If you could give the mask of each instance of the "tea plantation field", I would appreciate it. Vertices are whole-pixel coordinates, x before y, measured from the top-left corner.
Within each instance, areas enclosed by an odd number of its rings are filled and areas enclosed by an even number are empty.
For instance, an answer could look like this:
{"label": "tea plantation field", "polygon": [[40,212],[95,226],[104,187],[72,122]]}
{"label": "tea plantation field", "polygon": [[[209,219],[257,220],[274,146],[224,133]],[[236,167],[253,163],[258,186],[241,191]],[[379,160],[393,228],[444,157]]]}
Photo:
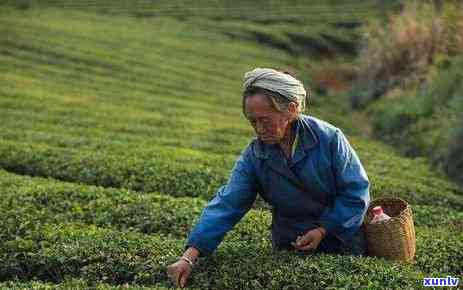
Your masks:
{"label": "tea plantation field", "polygon": [[[324,64],[322,58],[338,61],[349,61],[358,33],[356,27],[379,12],[367,1],[299,1],[287,6],[272,0],[264,14],[259,8],[263,1],[239,1],[241,10],[224,10],[227,1],[195,1],[196,6],[186,7],[171,1],[133,1],[117,1],[0,1],[0,161],[0,288],[41,289],[95,288],[100,289],[161,289],[171,287],[164,268],[182,254],[186,237],[208,200],[227,179],[236,158],[254,135],[241,113],[241,84],[243,73],[256,67],[292,68],[310,89],[312,70]],[[390,195],[404,198],[412,204],[417,235],[416,264],[403,265],[372,257],[361,258],[320,254],[301,257],[286,253],[271,254],[270,227],[271,217],[267,206],[260,200],[227,236],[214,255],[203,260],[194,271],[188,286],[199,289],[370,289],[421,288],[423,277],[463,277],[463,190],[432,169],[424,160],[401,157],[394,149],[363,136],[358,128],[359,120],[351,114],[344,96],[313,94],[308,113],[332,123],[345,131],[365,166],[372,183],[372,198]]]}

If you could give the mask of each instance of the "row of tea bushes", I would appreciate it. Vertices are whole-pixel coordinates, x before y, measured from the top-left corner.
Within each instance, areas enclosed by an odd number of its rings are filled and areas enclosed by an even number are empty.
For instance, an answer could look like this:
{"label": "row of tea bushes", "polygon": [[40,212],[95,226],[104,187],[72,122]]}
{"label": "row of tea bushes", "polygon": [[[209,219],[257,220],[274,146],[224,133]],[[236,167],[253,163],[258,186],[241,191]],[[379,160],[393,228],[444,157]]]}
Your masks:
{"label": "row of tea bushes", "polygon": [[[163,0],[155,3],[148,1],[140,0],[135,2],[129,8],[124,1],[119,0],[108,2],[94,1],[86,4],[68,0],[64,0],[58,3],[49,0],[37,2],[30,0],[23,0],[19,1],[5,0],[4,3],[20,9],[27,9],[43,7],[58,7],[70,10],[79,10],[111,15],[130,15],[140,17],[154,17],[169,16],[178,17],[184,19],[200,17],[214,20],[218,22],[226,20],[240,20],[244,22],[271,24],[281,24],[281,22],[291,25],[309,24],[313,26],[319,26],[327,23],[331,24],[341,19],[349,23],[362,20],[371,15],[376,15],[378,7],[387,7],[384,5],[378,6],[374,3],[364,0],[360,1],[344,0],[333,2],[327,2],[319,0],[312,1],[309,6],[305,1],[291,1],[292,6],[288,6],[286,2],[272,2],[258,1],[251,3],[242,0],[231,3],[224,1],[211,2],[207,0],[197,1],[191,5],[186,6],[181,3]],[[265,3],[267,6],[265,11],[259,11]],[[332,13],[334,8],[339,13]]]}
{"label": "row of tea bushes", "polygon": [[166,280],[164,265],[175,256],[174,250],[178,252],[182,245],[181,241],[158,235],[150,236],[134,232],[123,232],[79,224],[64,224],[56,225],[44,224],[20,237],[4,242],[1,250],[2,264],[0,275],[1,280],[13,279],[28,280],[38,280],[54,282],[59,282],[69,277],[79,277],[96,282],[100,281],[115,284],[121,284],[132,281],[153,284],[157,282]]}
{"label": "row of tea bushes", "polygon": [[0,289],[17,290],[57,290],[80,289],[110,290],[121,290],[125,289],[134,290],[166,290],[172,288],[169,288],[158,286],[151,287],[147,286],[123,284],[121,285],[112,285],[105,283],[90,283],[82,279],[77,279],[73,279],[65,280],[59,284],[48,282],[44,282],[39,280],[33,281],[24,282],[16,281],[12,281],[0,282]]}
{"label": "row of tea bushes", "polygon": [[[12,235],[19,233],[23,222],[28,223],[33,220],[37,222],[50,223],[64,221],[73,222],[75,221],[105,227],[112,227],[120,229],[133,229],[147,234],[154,233],[169,234],[174,237],[181,238],[186,236],[206,205],[206,201],[196,198],[176,198],[156,193],[140,193],[122,189],[106,188],[57,181],[50,179],[34,177],[20,176],[0,170],[0,187],[5,188],[0,206],[2,211],[3,220],[8,221],[5,225],[10,225],[7,231]],[[463,220],[463,212],[442,207],[412,204],[415,224],[419,226],[450,228]],[[251,209],[233,231],[240,240],[252,240],[258,236],[261,238],[262,232],[266,232],[270,225],[271,215],[269,211],[265,210]],[[19,232],[10,232],[15,230]]]}
{"label": "row of tea bushes", "polygon": [[[197,196],[207,200],[226,182],[234,161],[232,157],[221,157],[217,155],[196,154],[188,151],[180,151],[172,149],[103,152],[97,153],[91,151],[60,148],[38,144],[23,144],[18,142],[0,141],[0,167],[16,173],[34,176],[47,176],[61,180],[79,182],[107,187],[124,188],[144,192],[160,192],[175,196]],[[463,191],[444,178],[436,175],[423,160],[411,160],[397,156],[390,148],[354,137],[350,141],[358,152],[372,183],[371,192],[373,197],[391,195],[404,198],[410,203],[416,204],[446,206],[463,211]]]}
{"label": "row of tea bushes", "polygon": [[207,158],[201,154],[190,154],[184,151],[171,149],[118,151],[112,153],[96,153],[91,151],[52,147],[44,144],[24,144],[20,142],[0,141],[0,167],[19,174],[49,177],[66,181],[80,182],[107,187],[126,188],[138,191],[149,192],[159,191],[175,196],[201,196],[206,199],[210,197],[220,185],[226,182],[226,173],[223,167],[214,168],[206,163],[215,162],[220,166],[224,163],[216,158]]}
{"label": "row of tea bushes", "polygon": [[[0,251],[3,262],[0,279],[35,280],[58,283],[71,278],[80,278],[91,283],[103,282],[113,284],[135,283],[141,285],[170,286],[164,268],[174,261],[184,248],[181,241],[158,235],[150,236],[132,232],[122,232],[77,224],[45,225],[37,230],[17,239],[6,242]],[[412,288],[420,285],[425,274],[410,266],[391,263],[382,259],[320,254],[311,254],[300,256],[286,252],[272,253],[269,243],[257,244],[245,242],[226,242],[214,255],[202,259],[194,272],[190,282],[191,286],[206,289],[279,289],[286,287],[324,289],[328,286],[335,288],[342,287],[391,288],[399,284],[405,287]]]}
{"label": "row of tea bushes", "polygon": [[[432,276],[461,275],[461,260],[462,233],[455,233],[451,236],[436,238],[435,234],[443,234],[443,231],[418,228],[418,249],[416,266],[403,265],[372,257],[360,257],[320,254],[310,254],[301,257],[288,252],[271,253],[270,243],[226,242],[211,256],[202,259],[192,276],[192,285],[206,289],[279,289],[290,284],[294,286],[303,283],[303,288],[314,286],[317,290],[327,286],[352,288],[357,287],[390,288],[402,283],[409,288],[413,288],[422,283],[422,278]],[[5,243],[1,250],[3,264],[0,279],[39,280],[57,283],[69,278],[81,278],[94,283],[98,281],[113,284],[136,283],[142,285],[154,285],[169,286],[164,267],[176,260],[183,250],[183,242],[156,234],[149,236],[133,232],[123,232],[77,224],[61,225],[45,225],[33,232]]]}
{"label": "row of tea bushes", "polygon": [[[93,104],[90,111],[87,106],[75,104],[54,91],[52,96],[44,95],[44,91],[38,91],[36,87],[26,88],[0,88],[2,117],[6,129],[0,132],[0,136],[10,141],[21,140],[30,143],[45,143],[52,146],[93,150],[124,149],[128,148],[135,149],[161,146],[183,149],[187,148],[196,153],[235,154],[240,144],[244,144],[252,133],[251,128],[246,122],[239,110],[223,112],[220,106],[203,102],[197,99],[189,101],[182,97],[181,103],[175,98],[160,98],[155,101],[156,107],[150,109],[151,104],[146,100],[139,103],[123,104]],[[106,101],[117,92],[104,92],[98,97]],[[172,107],[169,111],[169,116],[163,116],[167,107]],[[63,69],[59,74],[64,74],[67,69]],[[80,97],[67,97],[73,100]],[[126,111],[129,104],[131,109]],[[45,86],[40,88],[46,91]],[[29,97],[23,100],[24,95]],[[109,101],[115,102],[114,98]]]}
{"label": "row of tea bushes", "polygon": [[[206,203],[204,200],[195,198],[175,198],[156,193],[139,193],[127,190],[90,186],[64,182],[59,182],[49,179],[18,176],[0,170],[0,187],[5,189],[0,206],[1,211],[0,215],[3,221],[0,236],[4,241],[23,234],[44,223],[77,222],[104,227],[110,227],[121,230],[134,230],[148,234],[156,233],[163,234],[178,238],[185,238],[200,215]],[[261,210],[252,209],[225,239],[230,240],[245,240],[256,242],[268,237],[267,230],[270,224],[270,212]]]}
{"label": "row of tea bushes", "polygon": [[[134,234],[142,236],[148,234],[184,241],[205,204],[204,200],[192,198],[174,198],[154,193],[139,193],[131,191],[73,184],[49,179],[18,176],[4,171],[0,171],[0,187],[7,189],[0,204],[1,217],[4,222],[1,227],[1,239],[4,244],[14,243],[19,240],[23,240],[35,249],[41,248],[41,242],[33,240],[30,235],[43,235],[45,225],[77,223],[83,228],[92,227],[112,231],[130,231]],[[412,205],[417,231],[417,268],[427,272],[442,272],[456,274],[461,270],[461,254],[459,250],[463,245],[462,227],[463,214],[458,211],[419,205]],[[234,229],[228,233],[221,245],[229,243],[241,243],[270,247],[270,211],[252,209]]]}

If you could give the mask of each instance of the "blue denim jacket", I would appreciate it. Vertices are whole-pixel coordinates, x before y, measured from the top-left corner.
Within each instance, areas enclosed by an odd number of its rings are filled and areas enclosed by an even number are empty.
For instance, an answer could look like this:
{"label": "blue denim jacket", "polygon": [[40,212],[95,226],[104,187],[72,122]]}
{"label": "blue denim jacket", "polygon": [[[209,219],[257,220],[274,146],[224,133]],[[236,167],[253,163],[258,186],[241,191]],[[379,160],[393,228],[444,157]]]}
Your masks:
{"label": "blue denim jacket", "polygon": [[192,245],[200,251],[200,256],[210,255],[219,245],[228,231],[249,211],[258,194],[272,206],[272,243],[278,248],[286,247],[300,235],[320,225],[324,226],[328,234],[336,237],[343,242],[349,242],[359,230],[370,201],[369,189],[370,185],[367,175],[357,155],[340,129],[326,122],[311,116],[301,115],[296,121],[293,127],[299,137],[292,160],[288,163],[278,144],[266,144],[256,138],[244,149],[236,162],[226,185],[221,186],[205,207],[197,223],[188,236],[185,249]]}

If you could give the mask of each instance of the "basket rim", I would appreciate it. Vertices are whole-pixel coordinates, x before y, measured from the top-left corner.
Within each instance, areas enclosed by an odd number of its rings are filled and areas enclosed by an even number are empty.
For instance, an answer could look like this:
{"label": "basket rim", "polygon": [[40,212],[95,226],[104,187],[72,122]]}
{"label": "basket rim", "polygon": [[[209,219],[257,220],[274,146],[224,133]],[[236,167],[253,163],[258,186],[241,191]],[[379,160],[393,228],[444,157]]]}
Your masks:
{"label": "basket rim", "polygon": [[[409,210],[411,215],[412,213],[410,204],[405,200],[405,199],[397,197],[391,196],[382,196],[384,197],[377,198],[373,200],[371,200],[367,209],[367,213],[373,206],[372,205],[375,201],[375,203],[386,200],[392,200],[399,201],[405,204],[405,208],[396,216],[391,216],[391,221],[400,221],[404,220],[405,216]],[[367,218],[364,218],[364,223],[367,224],[366,222]],[[372,224],[375,225],[382,225],[382,223],[377,223],[379,224]],[[368,223],[368,225],[373,225],[369,223]]]}

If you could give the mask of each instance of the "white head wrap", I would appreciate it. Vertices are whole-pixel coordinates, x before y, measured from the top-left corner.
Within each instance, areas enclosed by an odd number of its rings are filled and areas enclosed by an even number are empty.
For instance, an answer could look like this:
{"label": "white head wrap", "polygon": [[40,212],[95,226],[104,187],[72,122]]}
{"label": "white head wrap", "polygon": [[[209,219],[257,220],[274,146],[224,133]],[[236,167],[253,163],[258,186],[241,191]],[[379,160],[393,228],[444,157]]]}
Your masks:
{"label": "white head wrap", "polygon": [[291,75],[273,69],[265,68],[258,68],[245,73],[243,87],[246,90],[252,87],[257,87],[266,89],[270,91],[277,92],[290,101],[293,101],[299,104],[301,112],[305,109],[307,93],[302,83]]}

